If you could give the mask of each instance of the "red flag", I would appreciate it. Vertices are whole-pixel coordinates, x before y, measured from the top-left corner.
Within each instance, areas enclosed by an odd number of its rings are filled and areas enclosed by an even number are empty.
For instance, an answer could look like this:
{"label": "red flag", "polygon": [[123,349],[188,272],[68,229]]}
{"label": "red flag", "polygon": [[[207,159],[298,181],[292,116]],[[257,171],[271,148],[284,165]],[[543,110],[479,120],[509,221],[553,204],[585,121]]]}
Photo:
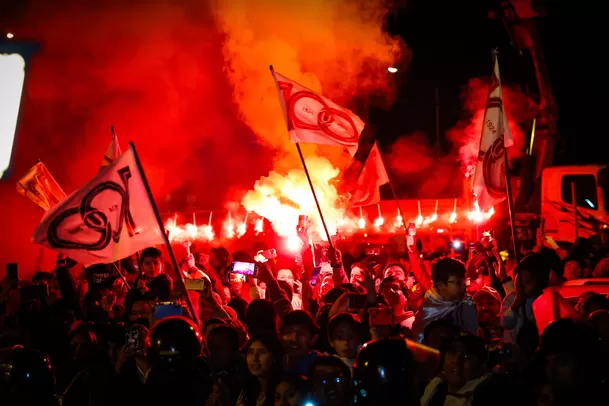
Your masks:
{"label": "red flag", "polygon": [[131,146],[128,151],[123,154],[104,170],[100,172],[84,186],[45,214],[33,236],[34,242],[63,253],[85,266],[97,263],[111,263],[131,255],[139,250],[165,242],[157,220],[154,204],[149,197],[143,175],[136,160],[134,151]]}
{"label": "red flag", "polygon": [[115,160],[122,154],[118,140],[116,136],[113,136],[113,138],[105,153],[102,163],[100,167],[100,170],[111,164]]}
{"label": "red flag", "polygon": [[66,195],[59,185],[42,162],[39,162],[29,170],[24,177],[17,181],[17,191],[32,201],[44,210],[48,210],[56,204],[66,198]]}
{"label": "red flag", "polygon": [[484,118],[478,158],[472,184],[474,193],[477,197],[480,209],[486,211],[506,198],[505,159],[504,161],[505,148],[513,144],[512,136],[508,126],[503,103],[498,61],[495,58],[494,70],[491,80]]}
{"label": "red flag", "polygon": [[357,150],[359,138],[365,124],[359,117],[349,110],[336,104],[330,100],[291,80],[272,70],[278,88],[280,101],[289,131],[290,140],[295,143],[299,142],[339,146],[348,150],[353,156]]}
{"label": "red flag", "polygon": [[377,143],[375,142],[360,173],[358,180],[356,189],[352,196],[351,201],[351,206],[364,206],[378,203],[380,199],[379,187],[384,184],[388,183],[389,179]]}

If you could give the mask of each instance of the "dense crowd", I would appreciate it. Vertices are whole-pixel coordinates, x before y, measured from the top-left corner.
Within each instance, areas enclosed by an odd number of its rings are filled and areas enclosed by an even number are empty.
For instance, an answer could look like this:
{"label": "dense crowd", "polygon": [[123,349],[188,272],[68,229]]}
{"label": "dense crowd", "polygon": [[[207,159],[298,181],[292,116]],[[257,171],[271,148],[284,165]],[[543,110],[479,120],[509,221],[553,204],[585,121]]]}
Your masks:
{"label": "dense crowd", "polygon": [[[195,248],[181,261],[179,270],[173,270],[162,250],[152,247],[114,264],[99,264],[84,268],[60,254],[52,272],[36,272],[30,281],[22,280],[13,270],[1,282],[0,298],[0,405],[168,405],[173,404],[238,406],[353,405],[555,405],[604,404],[607,380],[606,358],[609,353],[609,301],[605,293],[584,291],[575,301],[566,299],[554,288],[569,280],[609,277],[609,242],[604,232],[564,250],[546,247],[542,237],[537,245],[519,253],[520,263],[501,256],[488,233],[459,259],[445,252],[424,252],[422,244],[387,248],[369,256],[361,243],[320,250],[327,260],[315,267],[314,254],[319,247],[311,246],[305,233],[300,254],[269,256],[269,247],[257,243],[250,253],[217,247],[206,253]],[[255,278],[233,273],[233,261],[255,263]],[[195,314],[184,304],[186,295],[192,302]],[[175,278],[182,273],[187,289]]]}

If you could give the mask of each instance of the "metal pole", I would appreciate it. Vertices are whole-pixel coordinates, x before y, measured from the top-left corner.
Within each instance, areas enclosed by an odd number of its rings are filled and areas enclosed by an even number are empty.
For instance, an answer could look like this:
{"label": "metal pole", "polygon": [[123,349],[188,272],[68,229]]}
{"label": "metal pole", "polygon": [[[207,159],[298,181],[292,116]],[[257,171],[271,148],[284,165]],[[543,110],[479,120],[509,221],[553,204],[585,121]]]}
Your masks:
{"label": "metal pole", "polygon": [[317,198],[315,190],[307,167],[300,146],[297,142],[296,145],[302,165],[304,170],[313,195],[322,224],[329,244],[331,249],[334,250],[334,247],[322,212],[321,207]]}
{"label": "metal pole", "polygon": [[575,182],[571,182],[571,192],[573,209],[574,221],[574,233],[575,237],[574,242],[576,242],[578,237],[578,222],[577,211],[576,188],[576,184]]}

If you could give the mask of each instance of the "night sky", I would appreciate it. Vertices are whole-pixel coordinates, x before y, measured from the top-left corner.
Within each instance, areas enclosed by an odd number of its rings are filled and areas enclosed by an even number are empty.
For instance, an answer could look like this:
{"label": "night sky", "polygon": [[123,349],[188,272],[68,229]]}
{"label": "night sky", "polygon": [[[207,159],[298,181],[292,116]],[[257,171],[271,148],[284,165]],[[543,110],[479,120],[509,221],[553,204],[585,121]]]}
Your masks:
{"label": "night sky", "polygon": [[[379,122],[384,122],[385,133],[384,144],[390,144],[392,140],[391,128],[400,134],[421,130],[435,140],[435,115],[434,88],[439,87],[442,134],[454,125],[461,114],[459,95],[461,90],[472,77],[489,76],[491,69],[490,49],[498,47],[503,82],[521,85],[532,78],[532,66],[520,56],[510,44],[509,36],[499,21],[490,19],[488,11],[495,1],[463,1],[411,0],[392,20],[391,30],[402,36],[413,51],[413,61],[405,75],[400,99],[389,112],[378,112]],[[560,164],[607,162],[606,149],[597,148],[600,138],[607,135],[603,123],[607,105],[599,101],[607,88],[606,81],[600,74],[605,71],[604,58],[607,44],[602,42],[606,35],[601,35],[604,25],[598,12],[588,4],[563,0],[538,1],[548,13],[538,19],[538,29],[559,111],[559,128],[560,139],[556,146],[555,163]]]}

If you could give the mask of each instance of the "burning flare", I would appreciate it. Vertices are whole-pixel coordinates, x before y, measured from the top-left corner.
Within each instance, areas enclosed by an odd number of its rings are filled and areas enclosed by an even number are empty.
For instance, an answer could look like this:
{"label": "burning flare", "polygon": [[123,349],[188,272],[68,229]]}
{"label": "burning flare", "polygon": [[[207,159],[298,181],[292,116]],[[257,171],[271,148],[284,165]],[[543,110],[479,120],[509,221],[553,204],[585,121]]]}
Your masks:
{"label": "burning flare", "polygon": [[[327,240],[305,173],[302,169],[296,169],[288,172],[285,176],[275,171],[257,181],[253,190],[246,193],[241,203],[248,212],[252,212],[269,220],[278,236],[291,236],[295,235],[298,222],[298,216],[302,214],[308,215],[311,222],[311,229],[318,238]],[[337,226],[344,217],[344,209],[340,208],[337,189],[328,182],[338,175],[339,170],[333,167],[327,159],[319,157],[307,158],[307,164],[330,235],[336,234]]]}

